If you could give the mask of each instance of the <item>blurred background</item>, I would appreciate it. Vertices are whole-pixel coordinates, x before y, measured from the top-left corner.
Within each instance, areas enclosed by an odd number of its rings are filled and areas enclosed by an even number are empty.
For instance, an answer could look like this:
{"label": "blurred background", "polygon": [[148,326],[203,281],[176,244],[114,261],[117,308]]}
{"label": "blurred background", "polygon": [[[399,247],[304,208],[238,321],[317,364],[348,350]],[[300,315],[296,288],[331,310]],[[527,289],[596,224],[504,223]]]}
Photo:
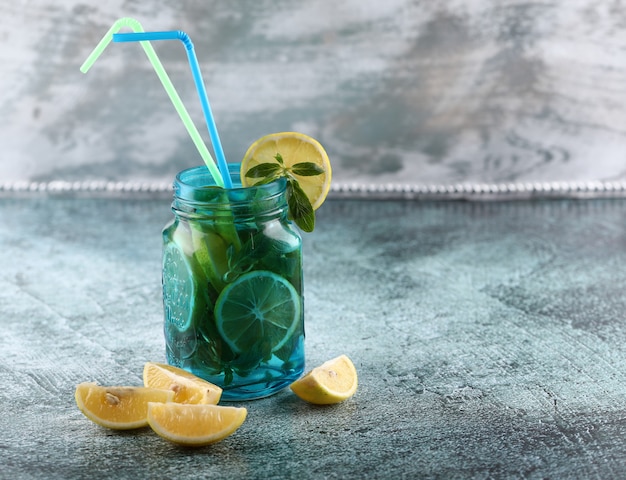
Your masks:
{"label": "blurred background", "polygon": [[[141,48],[137,43],[111,44],[87,75],[78,72],[81,64],[115,20],[126,15],[138,19],[146,30],[184,30],[193,40],[228,162],[239,162],[249,145],[262,134],[296,129],[319,139],[326,148],[334,165],[334,181],[339,184],[395,184],[399,185],[603,181],[626,181],[626,2],[618,0],[550,0],[542,2],[507,0],[238,0],[109,0],[100,3],[75,0],[18,0],[0,3],[0,182],[84,181],[88,180],[170,182],[178,170],[203,163]],[[154,47],[202,135],[210,143],[184,48],[181,42],[154,42]]]}

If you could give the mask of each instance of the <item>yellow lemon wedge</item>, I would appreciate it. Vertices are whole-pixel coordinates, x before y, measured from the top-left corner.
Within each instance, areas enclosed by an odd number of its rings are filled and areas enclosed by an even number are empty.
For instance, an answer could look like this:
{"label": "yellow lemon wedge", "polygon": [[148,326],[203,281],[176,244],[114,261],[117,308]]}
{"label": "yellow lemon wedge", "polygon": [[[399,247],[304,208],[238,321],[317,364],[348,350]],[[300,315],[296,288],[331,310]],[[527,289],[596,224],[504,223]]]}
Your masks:
{"label": "yellow lemon wedge", "polygon": [[144,386],[154,388],[170,390],[174,392],[174,396],[173,401],[177,403],[200,404],[217,404],[221,398],[222,390],[221,388],[192,374],[180,368],[165,364],[153,362],[148,362],[144,365],[143,376]]}
{"label": "yellow lemon wedge", "polygon": [[345,355],[341,355],[318,366],[290,385],[291,390],[299,397],[304,400],[311,403],[321,405],[334,404],[339,403],[351,397],[357,391],[358,380],[356,368],[350,359]]}
{"label": "yellow lemon wedge", "polygon": [[85,382],[76,386],[75,399],[78,407],[85,416],[97,424],[112,429],[125,430],[144,427],[148,425],[147,416],[149,402],[169,402],[173,400],[175,394],[170,390],[143,387],[121,386],[101,386],[92,382]]}
{"label": "yellow lemon wedge", "polygon": [[[263,164],[270,164],[276,167],[273,173],[292,175],[297,181],[309,200],[314,210],[320,207],[326,198],[330,188],[332,176],[332,171],[328,155],[320,143],[311,137],[297,132],[283,132],[267,135],[254,142],[245,154],[241,164],[241,181],[245,188],[269,179],[260,172],[258,176],[252,177],[248,175],[253,168]],[[272,172],[271,168],[268,172]]]}
{"label": "yellow lemon wedge", "polygon": [[220,441],[234,433],[243,423],[247,415],[247,409],[240,407],[221,406],[205,404],[148,403],[148,422],[150,426],[159,436],[176,444],[188,446],[203,446]]}

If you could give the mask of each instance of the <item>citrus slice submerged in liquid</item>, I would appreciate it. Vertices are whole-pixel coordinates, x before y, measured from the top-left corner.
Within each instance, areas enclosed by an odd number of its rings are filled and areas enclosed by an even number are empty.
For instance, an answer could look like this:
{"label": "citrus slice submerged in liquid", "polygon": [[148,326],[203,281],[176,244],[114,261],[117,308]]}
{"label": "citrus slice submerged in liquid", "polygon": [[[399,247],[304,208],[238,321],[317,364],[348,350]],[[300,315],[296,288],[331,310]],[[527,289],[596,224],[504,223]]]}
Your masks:
{"label": "citrus slice submerged in liquid", "polygon": [[246,273],[224,288],[217,300],[215,306],[216,327],[224,340],[235,353],[248,352],[261,349],[266,354],[279,350],[291,337],[301,324],[301,300],[291,282],[269,271],[260,270]]}
{"label": "citrus slice submerged in liquid", "polygon": [[165,309],[166,321],[182,331],[186,330],[190,325],[193,314],[193,306],[196,296],[196,284],[192,269],[182,249],[175,243],[171,242],[166,246],[163,256],[163,300]]}

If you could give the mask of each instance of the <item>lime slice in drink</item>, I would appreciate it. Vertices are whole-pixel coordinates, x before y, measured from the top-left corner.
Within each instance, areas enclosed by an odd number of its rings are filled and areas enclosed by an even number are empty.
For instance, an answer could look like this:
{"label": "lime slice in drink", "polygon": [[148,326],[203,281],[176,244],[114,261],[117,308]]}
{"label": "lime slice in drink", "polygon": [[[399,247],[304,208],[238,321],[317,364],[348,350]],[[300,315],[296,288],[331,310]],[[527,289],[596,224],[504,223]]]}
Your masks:
{"label": "lime slice in drink", "polygon": [[194,255],[199,266],[212,286],[217,291],[221,290],[224,286],[223,276],[228,270],[228,258],[227,251],[228,247],[224,239],[216,233],[211,231],[206,226],[204,231],[200,229],[196,226],[192,225],[191,230],[191,234],[194,250]]}
{"label": "lime slice in drink", "polygon": [[193,316],[193,304],[196,297],[196,283],[193,277],[192,270],[180,247],[175,243],[169,243],[165,249],[163,257],[163,298],[167,323],[174,326],[179,330],[183,331],[189,327]]}
{"label": "lime slice in drink", "polygon": [[274,352],[282,347],[290,338],[299,326],[301,313],[301,305],[299,296],[294,287],[285,279],[271,272],[259,270],[244,274],[235,281],[225,287],[216,301],[215,308],[216,324],[219,332],[225,341],[235,353],[258,351],[260,347],[266,352]]}

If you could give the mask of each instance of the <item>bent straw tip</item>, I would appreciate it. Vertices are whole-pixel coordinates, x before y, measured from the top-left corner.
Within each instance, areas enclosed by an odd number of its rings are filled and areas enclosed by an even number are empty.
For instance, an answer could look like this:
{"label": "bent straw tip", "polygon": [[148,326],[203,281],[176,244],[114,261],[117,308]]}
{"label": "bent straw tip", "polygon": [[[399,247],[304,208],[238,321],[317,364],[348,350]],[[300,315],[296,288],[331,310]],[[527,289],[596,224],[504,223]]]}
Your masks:
{"label": "bent straw tip", "polygon": [[123,27],[128,27],[135,31],[142,31],[143,28],[140,22],[133,18],[129,17],[122,17],[115,21],[101,40],[81,66],[80,71],[85,74],[93,65],[98,58],[103,52],[112,39],[112,35],[117,32]]}

